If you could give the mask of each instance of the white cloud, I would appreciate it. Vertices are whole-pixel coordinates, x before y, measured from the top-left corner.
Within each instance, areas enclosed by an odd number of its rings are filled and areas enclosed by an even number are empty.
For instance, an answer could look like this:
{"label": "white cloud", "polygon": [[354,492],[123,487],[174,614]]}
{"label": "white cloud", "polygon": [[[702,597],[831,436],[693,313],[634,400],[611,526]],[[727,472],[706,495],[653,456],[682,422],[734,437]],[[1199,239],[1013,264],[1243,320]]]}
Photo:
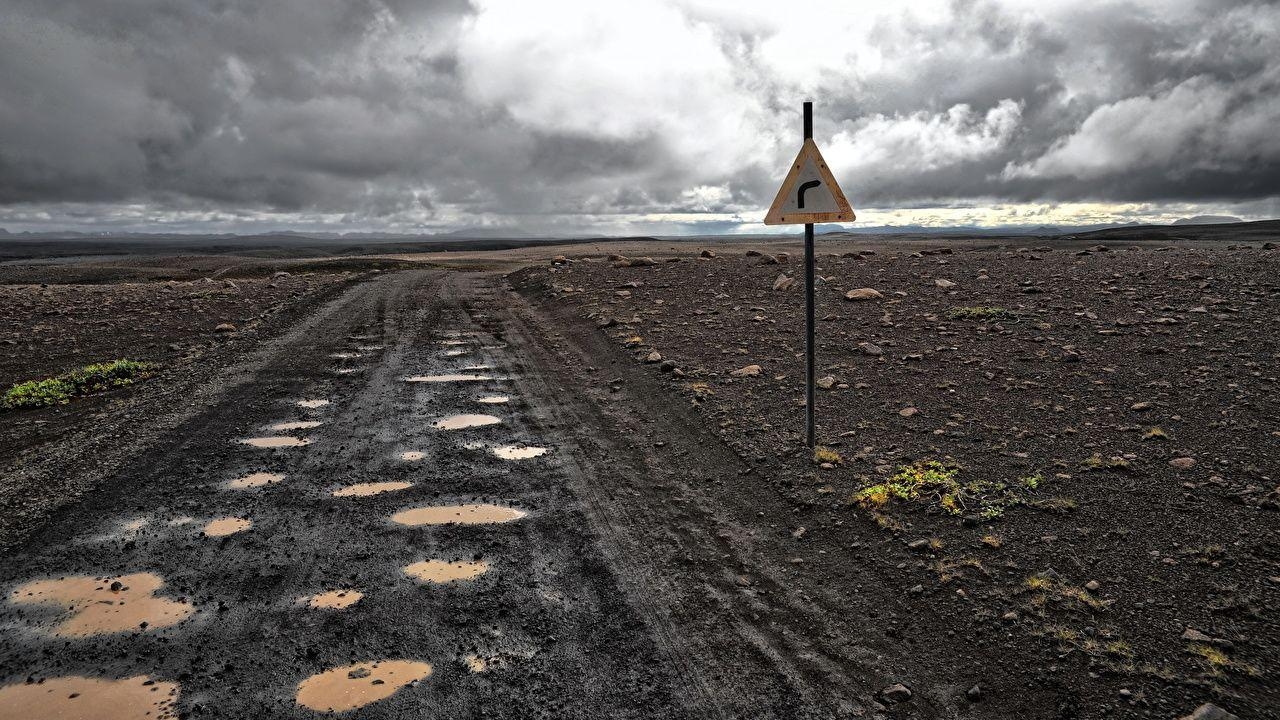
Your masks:
{"label": "white cloud", "polygon": [[905,115],[888,116],[879,114],[846,123],[846,128],[833,135],[824,156],[837,173],[849,175],[877,174],[903,176],[927,172],[987,157],[1004,149],[1018,129],[1023,109],[1018,102],[1006,98],[982,114],[965,104],[956,105],[944,112],[935,114],[922,111]]}

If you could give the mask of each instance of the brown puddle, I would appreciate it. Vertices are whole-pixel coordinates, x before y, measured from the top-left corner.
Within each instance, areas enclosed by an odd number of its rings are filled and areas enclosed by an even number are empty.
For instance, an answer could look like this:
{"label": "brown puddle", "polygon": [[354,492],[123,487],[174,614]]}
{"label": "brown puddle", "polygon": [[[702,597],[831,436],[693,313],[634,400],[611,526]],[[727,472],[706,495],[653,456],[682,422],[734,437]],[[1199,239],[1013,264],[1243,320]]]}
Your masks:
{"label": "brown puddle", "polygon": [[314,409],[330,405],[330,401],[325,399],[309,399],[307,400],[301,400],[296,403],[298,406],[309,409]]}
{"label": "brown puddle", "polygon": [[485,404],[504,404],[508,403],[510,399],[509,396],[503,395],[492,395],[486,396],[477,399],[477,402]]}
{"label": "brown puddle", "polygon": [[443,584],[456,581],[472,579],[488,571],[490,564],[486,561],[467,561],[451,562],[435,559],[410,564],[402,569],[407,576],[422,582]]}
{"label": "brown puddle", "polygon": [[302,598],[301,600],[311,609],[329,609],[338,610],[348,608],[360,601],[363,597],[363,593],[350,589],[333,590]]}
{"label": "brown puddle", "polygon": [[505,523],[525,517],[528,513],[512,508],[488,504],[463,504],[465,505],[429,506],[405,509],[395,514],[390,518],[394,523],[410,526],[457,524],[467,525]]}
{"label": "brown puddle", "polygon": [[45,679],[43,683],[15,684],[0,688],[0,717],[16,720],[162,720],[176,717],[174,705],[180,689],[176,683],[155,681],[145,675],[116,680],[71,676]]}
{"label": "brown puddle", "polygon": [[389,697],[402,688],[429,677],[433,671],[429,663],[404,660],[381,660],[334,668],[310,677],[298,684],[296,701],[301,706],[317,711],[340,712],[350,711]]}
{"label": "brown puddle", "polygon": [[222,537],[231,535],[251,528],[253,524],[250,520],[241,518],[229,517],[223,517],[207,522],[201,533],[207,537]]}
{"label": "brown puddle", "polygon": [[471,351],[468,349],[452,349],[450,350],[443,351],[442,355],[448,357],[455,357],[463,355],[468,353]]}
{"label": "brown puddle", "polygon": [[359,483],[334,490],[331,495],[335,497],[364,497],[402,490],[413,486],[413,482],[395,481],[383,482]]}
{"label": "brown puddle", "polygon": [[194,610],[191,604],[155,596],[155,592],[164,586],[163,578],[151,573],[137,573],[114,578],[107,577],[76,576],[30,582],[12,591],[9,598],[12,603],[34,605],[43,604],[58,605],[71,614],[52,631],[57,636],[82,638],[97,635],[168,627],[186,619]]}
{"label": "brown puddle", "polygon": [[418,461],[425,458],[425,453],[420,451],[406,451],[399,454],[399,458],[404,461]]}
{"label": "brown puddle", "polygon": [[431,383],[450,382],[483,381],[493,380],[493,376],[474,374],[443,374],[441,375],[413,376],[404,378],[406,382],[427,382]]}
{"label": "brown puddle", "polygon": [[288,436],[267,436],[242,439],[237,442],[258,448],[278,448],[297,447],[309,445],[312,441],[308,438],[299,438]]}
{"label": "brown puddle", "polygon": [[266,426],[267,430],[278,432],[316,428],[324,424],[320,421],[292,421],[277,423]]}
{"label": "brown puddle", "polygon": [[501,420],[495,416],[483,414],[460,414],[440,419],[432,423],[432,428],[444,430],[456,430],[500,424]]}
{"label": "brown puddle", "polygon": [[282,474],[262,472],[258,472],[227,482],[225,486],[230,489],[243,489],[260,487],[279,482],[283,480],[286,476]]}
{"label": "brown puddle", "polygon": [[528,459],[541,456],[548,452],[547,448],[527,446],[500,446],[492,449],[493,454],[503,459],[511,460]]}

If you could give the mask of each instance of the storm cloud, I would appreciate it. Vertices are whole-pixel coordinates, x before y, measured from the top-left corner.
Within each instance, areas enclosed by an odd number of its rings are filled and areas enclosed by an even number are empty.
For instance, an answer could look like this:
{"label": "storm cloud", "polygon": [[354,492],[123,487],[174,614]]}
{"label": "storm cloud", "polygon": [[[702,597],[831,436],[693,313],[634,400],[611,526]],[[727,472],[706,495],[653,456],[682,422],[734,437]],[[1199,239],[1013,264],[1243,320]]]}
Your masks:
{"label": "storm cloud", "polygon": [[804,98],[817,101],[816,138],[856,207],[878,209],[895,218],[928,218],[930,208],[1021,208],[1003,219],[1018,222],[1055,207],[1278,210],[1280,176],[1280,6],[1273,2],[1164,0],[1097,2],[746,2],[742,0],[662,0],[622,3],[498,0],[121,0],[0,0],[0,225],[20,229],[55,227],[234,229],[269,226],[326,227],[338,230],[429,230],[492,225],[539,231],[620,231],[758,222],[798,144],[798,105]]}

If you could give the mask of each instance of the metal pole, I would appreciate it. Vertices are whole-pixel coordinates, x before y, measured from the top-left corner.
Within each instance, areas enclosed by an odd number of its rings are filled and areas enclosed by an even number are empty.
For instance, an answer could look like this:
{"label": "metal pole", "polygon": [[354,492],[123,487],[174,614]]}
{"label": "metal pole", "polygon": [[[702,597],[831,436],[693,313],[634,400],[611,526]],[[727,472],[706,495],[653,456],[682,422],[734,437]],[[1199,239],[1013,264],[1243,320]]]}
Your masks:
{"label": "metal pole", "polygon": [[[815,280],[814,225],[808,222],[805,226],[805,266],[806,288],[806,424],[807,446],[812,449],[816,446],[815,409]],[[803,104],[803,122],[804,140],[809,141],[812,137],[812,102],[806,100]]]}

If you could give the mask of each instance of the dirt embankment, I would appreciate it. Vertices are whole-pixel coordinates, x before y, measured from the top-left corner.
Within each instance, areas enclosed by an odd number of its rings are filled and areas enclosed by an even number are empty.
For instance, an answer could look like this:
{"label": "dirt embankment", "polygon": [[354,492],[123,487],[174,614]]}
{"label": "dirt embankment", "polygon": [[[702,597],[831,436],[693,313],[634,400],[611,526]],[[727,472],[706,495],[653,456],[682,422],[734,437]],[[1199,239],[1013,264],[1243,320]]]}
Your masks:
{"label": "dirt embankment", "polygon": [[[753,469],[732,491],[784,499],[792,515],[744,520],[779,563],[790,563],[789,589],[811,600],[813,610],[871,645],[917,695],[980,717],[1177,717],[1210,700],[1245,717],[1266,717],[1280,706],[1277,597],[1280,593],[1280,433],[1275,325],[1280,315],[1280,253],[1256,248],[965,248],[953,251],[850,241],[820,255],[818,301],[819,439],[830,452],[817,463],[803,447],[803,298],[800,259],[724,251],[709,259],[689,252],[637,263],[582,256],[512,275],[511,281],[575,333],[607,337],[612,349],[589,362],[623,364],[597,380],[619,389],[636,373],[660,380],[663,394],[651,402],[687,406]],[[712,501],[730,487],[701,487]]]}

